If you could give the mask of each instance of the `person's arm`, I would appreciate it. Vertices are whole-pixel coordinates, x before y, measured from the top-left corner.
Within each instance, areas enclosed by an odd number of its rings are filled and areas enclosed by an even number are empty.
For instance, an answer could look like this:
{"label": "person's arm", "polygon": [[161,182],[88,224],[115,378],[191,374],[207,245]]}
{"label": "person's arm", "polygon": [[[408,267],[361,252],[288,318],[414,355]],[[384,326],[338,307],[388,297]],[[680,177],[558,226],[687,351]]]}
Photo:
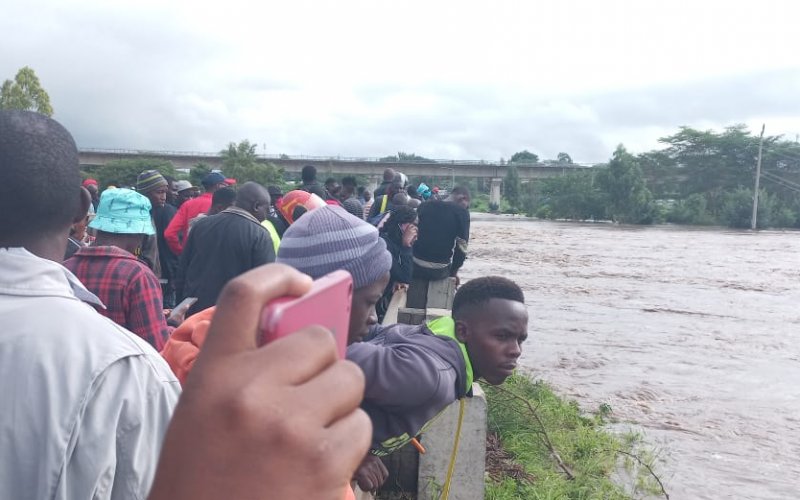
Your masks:
{"label": "person's arm", "polygon": [[140,269],[131,279],[126,288],[126,295],[128,299],[128,309],[126,313],[126,327],[144,339],[158,351],[162,349],[173,329],[167,325],[163,310],[163,299],[160,283],[153,273],[148,270]]}
{"label": "person's arm", "polygon": [[164,237],[167,244],[175,255],[180,255],[183,249],[183,245],[180,240],[180,236],[181,232],[186,238],[186,231],[188,227],[188,219],[187,217],[186,202],[177,211],[164,232]]}
{"label": "person's arm", "polygon": [[319,327],[310,327],[259,348],[256,343],[261,312],[265,304],[278,297],[301,295],[309,290],[312,279],[287,266],[273,264],[254,269],[232,280],[221,292],[205,344],[188,378],[165,439],[149,500],[284,499],[318,498],[340,499],[355,470],[367,451],[371,433],[371,421],[358,406],[363,395],[364,379],[360,370],[350,362],[337,359],[335,341],[329,332]]}
{"label": "person's arm", "polygon": [[398,245],[386,238],[383,238],[392,257],[392,263],[390,271],[390,282],[410,284],[412,276],[413,264],[412,246]]}
{"label": "person's arm", "polygon": [[382,203],[382,198],[384,197],[380,196],[382,197],[376,197],[370,209],[367,219],[369,219],[379,214],[380,212],[380,207]]}
{"label": "person's arm", "polygon": [[413,270],[413,254],[412,247],[402,247],[400,251],[399,258],[395,268],[395,263],[393,262],[392,272],[393,276],[397,276],[397,282],[406,284],[410,284],[412,280]]}
{"label": "person's arm", "polygon": [[[417,239],[418,233],[417,225],[409,224],[403,234],[402,240],[397,259],[393,259],[392,275],[396,277],[396,281],[401,283],[410,284],[412,279],[413,269],[413,246]],[[397,260],[397,265],[395,269],[394,260]]]}
{"label": "person's arm", "polygon": [[456,239],[453,258],[453,262],[451,268],[451,276],[455,276],[464,263],[466,257],[469,238],[470,224],[470,213],[465,209],[460,209],[457,212],[459,230]]}
{"label": "person's arm", "polygon": [[364,400],[376,405],[397,408],[410,408],[417,407],[428,401],[439,391],[441,367],[434,362],[431,357],[423,354],[419,349],[409,345],[397,345],[390,347],[369,342],[358,342],[347,347],[346,358],[359,366],[365,374],[366,382]]}

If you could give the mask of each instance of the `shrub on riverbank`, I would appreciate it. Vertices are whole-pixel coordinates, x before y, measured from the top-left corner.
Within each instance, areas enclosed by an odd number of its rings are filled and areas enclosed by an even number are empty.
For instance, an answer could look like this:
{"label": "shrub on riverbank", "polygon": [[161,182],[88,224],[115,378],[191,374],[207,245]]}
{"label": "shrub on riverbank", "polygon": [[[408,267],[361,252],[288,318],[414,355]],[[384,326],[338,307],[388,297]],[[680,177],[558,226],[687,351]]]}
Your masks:
{"label": "shrub on riverbank", "polygon": [[[576,403],[563,401],[543,382],[534,382],[524,376],[514,375],[502,387],[486,387],[489,410],[489,432],[498,434],[503,449],[517,467],[521,466],[523,473],[494,473],[492,463],[488,464],[489,475],[485,497],[490,500],[506,500],[524,498],[550,499],[581,498],[629,499],[640,494],[658,494],[661,489],[645,467],[640,469],[638,460],[630,457],[636,453],[637,436],[630,434],[617,436],[603,429],[610,408],[604,405],[595,416],[583,416]],[[622,469],[634,485],[619,484],[611,478],[618,478]],[[652,456],[642,460],[651,467]],[[506,463],[500,469],[515,470]]]}

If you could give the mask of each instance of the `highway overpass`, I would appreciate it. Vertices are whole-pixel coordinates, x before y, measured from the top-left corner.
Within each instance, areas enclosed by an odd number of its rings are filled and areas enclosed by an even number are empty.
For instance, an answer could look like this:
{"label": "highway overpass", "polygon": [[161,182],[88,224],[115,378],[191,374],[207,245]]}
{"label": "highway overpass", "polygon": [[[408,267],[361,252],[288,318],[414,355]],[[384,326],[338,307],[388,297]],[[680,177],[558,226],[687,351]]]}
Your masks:
{"label": "highway overpass", "polygon": [[[373,158],[360,158],[272,155],[259,155],[259,159],[274,164],[289,173],[299,174],[304,165],[314,165],[319,173],[318,177],[323,178],[331,174],[341,175],[346,174],[364,175],[374,179],[380,177],[384,169],[392,168],[405,174],[410,177],[419,176],[488,178],[502,178],[507,174],[508,164],[479,161],[447,160],[412,161],[388,162]],[[215,169],[222,169],[222,159],[219,154],[211,153],[101,149],[80,149],[80,164],[87,166],[102,166],[113,160],[137,158],[156,158],[168,160],[178,169],[189,169],[199,163],[204,163]],[[563,175],[569,172],[590,168],[590,165],[572,164],[516,164],[521,180],[529,180]]]}

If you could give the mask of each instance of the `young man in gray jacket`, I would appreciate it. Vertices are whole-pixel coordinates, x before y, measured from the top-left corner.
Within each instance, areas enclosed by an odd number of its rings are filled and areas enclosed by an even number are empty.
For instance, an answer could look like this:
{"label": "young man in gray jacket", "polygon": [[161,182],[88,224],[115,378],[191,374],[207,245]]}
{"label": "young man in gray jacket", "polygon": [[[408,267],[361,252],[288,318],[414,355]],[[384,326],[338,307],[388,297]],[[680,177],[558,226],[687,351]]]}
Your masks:
{"label": "young man in gray jacket", "polygon": [[523,293],[517,285],[506,278],[489,276],[472,280],[458,289],[453,304],[452,317],[443,317],[423,325],[372,326],[369,341],[353,344],[348,349],[346,358],[359,365],[365,374],[366,386],[363,407],[373,422],[373,438],[370,452],[355,475],[361,490],[372,491],[381,486],[388,474],[379,457],[392,453],[424,431],[429,423],[452,402],[472,395],[472,382],[480,378],[493,385],[500,385],[516,368],[522,345],[527,336],[528,316]]}

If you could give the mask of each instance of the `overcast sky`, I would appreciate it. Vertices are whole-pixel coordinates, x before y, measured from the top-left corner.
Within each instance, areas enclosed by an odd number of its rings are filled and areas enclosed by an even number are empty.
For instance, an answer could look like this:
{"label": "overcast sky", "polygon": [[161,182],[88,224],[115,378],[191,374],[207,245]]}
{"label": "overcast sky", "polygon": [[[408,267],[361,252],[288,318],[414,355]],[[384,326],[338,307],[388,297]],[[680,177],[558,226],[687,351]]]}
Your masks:
{"label": "overcast sky", "polygon": [[258,153],[359,156],[382,156],[402,151],[434,158],[498,160],[526,148],[548,159],[565,150],[578,162],[605,161],[618,142],[635,152],[656,148],[658,137],[675,132],[680,125],[714,129],[741,122],[756,130],[766,121],[768,134],[784,134],[793,140],[800,131],[800,50],[797,25],[800,14],[799,1],[535,1],[336,1],[224,2],[106,1],[65,2],[4,0],[0,20],[0,79],[11,78],[21,66],[32,66],[50,95],[56,118],[71,130],[80,147],[205,151],[218,151],[231,141],[247,139],[258,144]]}

